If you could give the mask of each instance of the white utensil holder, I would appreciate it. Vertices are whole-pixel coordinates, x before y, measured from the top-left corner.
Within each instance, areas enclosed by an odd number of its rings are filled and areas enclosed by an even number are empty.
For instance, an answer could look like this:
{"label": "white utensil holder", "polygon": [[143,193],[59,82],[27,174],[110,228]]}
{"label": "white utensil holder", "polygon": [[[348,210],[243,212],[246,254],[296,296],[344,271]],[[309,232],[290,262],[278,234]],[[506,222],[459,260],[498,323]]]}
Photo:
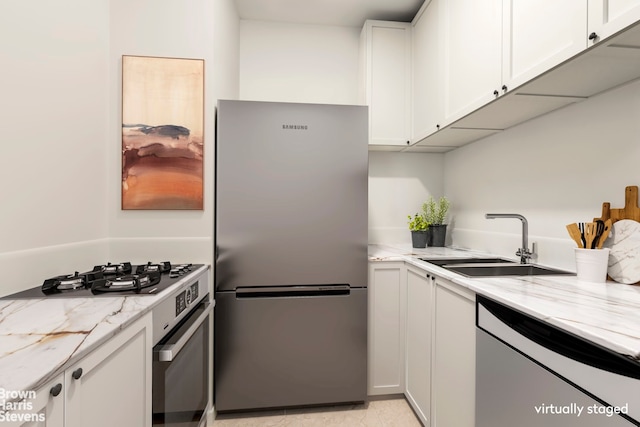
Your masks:
{"label": "white utensil holder", "polygon": [[598,283],[606,283],[608,264],[610,248],[596,249],[575,248],[576,264],[577,277],[579,281]]}

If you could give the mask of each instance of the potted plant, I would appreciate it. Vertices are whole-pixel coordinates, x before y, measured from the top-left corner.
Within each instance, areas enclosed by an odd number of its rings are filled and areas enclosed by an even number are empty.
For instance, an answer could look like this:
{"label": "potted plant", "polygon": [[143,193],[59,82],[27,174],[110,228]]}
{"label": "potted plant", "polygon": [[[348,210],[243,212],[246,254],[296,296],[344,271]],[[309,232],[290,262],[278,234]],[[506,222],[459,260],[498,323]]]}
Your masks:
{"label": "potted plant", "polygon": [[446,225],[444,222],[450,206],[449,200],[443,196],[437,201],[431,196],[428,201],[422,205],[423,215],[424,218],[430,226],[428,230],[427,242],[428,246],[444,247],[446,232]]}
{"label": "potted plant", "polygon": [[427,232],[429,225],[422,214],[416,213],[414,216],[408,215],[409,224],[409,228],[411,232],[412,238],[412,246],[415,248],[425,248],[427,244]]}

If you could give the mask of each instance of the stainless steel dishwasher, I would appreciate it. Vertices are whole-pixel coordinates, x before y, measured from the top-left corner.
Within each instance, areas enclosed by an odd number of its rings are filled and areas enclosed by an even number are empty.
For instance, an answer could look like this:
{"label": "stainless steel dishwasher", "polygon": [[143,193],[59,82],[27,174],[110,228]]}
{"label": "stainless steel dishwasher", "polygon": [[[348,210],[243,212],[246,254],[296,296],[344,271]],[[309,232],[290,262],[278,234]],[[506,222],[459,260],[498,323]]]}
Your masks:
{"label": "stainless steel dishwasher", "polygon": [[549,427],[608,427],[640,425],[640,363],[604,348],[484,297],[477,296],[476,361],[476,427],[544,426]]}

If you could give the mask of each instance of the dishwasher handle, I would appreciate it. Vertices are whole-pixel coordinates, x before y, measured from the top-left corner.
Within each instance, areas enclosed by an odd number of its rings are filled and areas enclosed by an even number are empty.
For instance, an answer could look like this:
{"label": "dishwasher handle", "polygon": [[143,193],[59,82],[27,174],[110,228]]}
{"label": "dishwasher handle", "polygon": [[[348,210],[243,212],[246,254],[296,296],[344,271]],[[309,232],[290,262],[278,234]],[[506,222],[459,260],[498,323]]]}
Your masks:
{"label": "dishwasher handle", "polygon": [[345,284],[335,285],[330,284],[326,285],[303,285],[283,286],[271,287],[273,286],[255,287],[238,287],[236,290],[236,298],[239,299],[297,297],[311,297],[330,296],[349,295],[351,291],[351,287]]}
{"label": "dishwasher handle", "polygon": [[154,353],[156,353],[160,362],[170,362],[174,360],[182,349],[206,320],[212,312],[215,305],[215,301],[213,302],[208,302],[204,303],[204,310],[188,328],[188,329],[181,334],[175,343],[158,345],[154,349]]}
{"label": "dishwasher handle", "polygon": [[[481,306],[503,323],[522,336],[555,353],[592,367],[631,378],[640,379],[640,363],[603,347],[589,342],[572,334],[540,320],[538,320],[484,297],[477,296],[477,306]],[[488,333],[494,335],[490,328],[486,328],[478,321],[478,327]]]}

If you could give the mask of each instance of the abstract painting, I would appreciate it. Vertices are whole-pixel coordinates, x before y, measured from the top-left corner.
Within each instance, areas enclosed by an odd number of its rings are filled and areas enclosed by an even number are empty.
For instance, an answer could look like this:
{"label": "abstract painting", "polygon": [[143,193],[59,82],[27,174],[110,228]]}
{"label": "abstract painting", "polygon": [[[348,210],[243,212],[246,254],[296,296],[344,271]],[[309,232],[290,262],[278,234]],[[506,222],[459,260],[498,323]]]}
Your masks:
{"label": "abstract painting", "polygon": [[203,145],[204,111],[204,60],[134,56],[122,56],[122,209],[129,210],[160,209],[203,210]]}

